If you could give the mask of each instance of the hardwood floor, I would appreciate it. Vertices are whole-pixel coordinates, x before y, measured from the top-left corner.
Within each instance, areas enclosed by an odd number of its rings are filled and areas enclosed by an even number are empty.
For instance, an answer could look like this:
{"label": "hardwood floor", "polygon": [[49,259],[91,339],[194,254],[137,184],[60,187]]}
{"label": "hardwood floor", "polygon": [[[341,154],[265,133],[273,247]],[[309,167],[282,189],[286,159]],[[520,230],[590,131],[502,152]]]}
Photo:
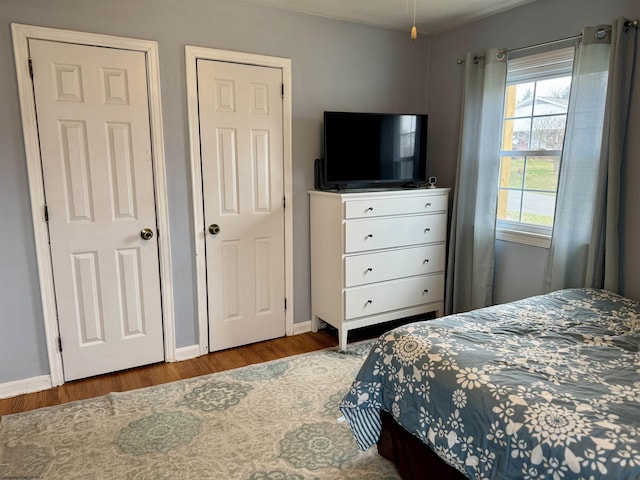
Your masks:
{"label": "hardwood floor", "polygon": [[235,368],[335,346],[338,344],[335,332],[329,328],[318,332],[285,337],[213,353],[190,360],[172,363],[161,363],[66,383],[62,386],[43,391],[0,400],[0,416],[27,411],[39,408],[103,395],[116,391],[120,392],[169,382]]}

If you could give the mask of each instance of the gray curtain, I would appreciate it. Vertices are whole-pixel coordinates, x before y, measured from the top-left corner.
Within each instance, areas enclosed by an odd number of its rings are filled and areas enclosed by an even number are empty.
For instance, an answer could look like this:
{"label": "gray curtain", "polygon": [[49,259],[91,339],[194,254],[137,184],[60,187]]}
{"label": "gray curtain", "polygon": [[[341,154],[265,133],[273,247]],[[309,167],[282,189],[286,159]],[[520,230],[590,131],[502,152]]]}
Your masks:
{"label": "gray curtain", "polygon": [[576,52],[564,147],[560,170],[553,231],[545,280],[545,291],[573,287],[593,287],[619,291],[619,221],[621,170],[624,154],[624,147],[637,39],[637,29],[625,27],[625,19],[620,19],[612,26],[585,27],[581,43]]}
{"label": "gray curtain", "polygon": [[462,123],[449,245],[445,314],[456,313],[486,306],[492,304],[497,197],[499,177],[499,152],[501,141],[504,97],[506,84],[506,56],[501,49],[490,49],[482,56],[467,55],[465,60]]}

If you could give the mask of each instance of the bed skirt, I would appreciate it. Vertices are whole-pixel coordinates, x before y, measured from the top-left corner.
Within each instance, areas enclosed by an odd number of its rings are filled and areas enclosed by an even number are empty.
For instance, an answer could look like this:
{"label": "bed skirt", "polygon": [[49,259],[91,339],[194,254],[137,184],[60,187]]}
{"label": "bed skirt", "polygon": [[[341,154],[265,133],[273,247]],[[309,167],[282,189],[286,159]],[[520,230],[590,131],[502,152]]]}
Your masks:
{"label": "bed skirt", "polygon": [[467,480],[464,475],[448,465],[427,446],[396,423],[392,416],[385,411],[381,411],[382,429],[380,437],[377,443],[377,448],[380,455],[394,463],[403,479],[408,480]]}

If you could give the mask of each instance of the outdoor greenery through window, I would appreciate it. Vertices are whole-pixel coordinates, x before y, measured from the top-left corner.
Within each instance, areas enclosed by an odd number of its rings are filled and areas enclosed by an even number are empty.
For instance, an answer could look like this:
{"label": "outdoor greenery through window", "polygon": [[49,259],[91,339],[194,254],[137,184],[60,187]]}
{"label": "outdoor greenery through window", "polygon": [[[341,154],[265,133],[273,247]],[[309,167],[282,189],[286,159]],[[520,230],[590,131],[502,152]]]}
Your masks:
{"label": "outdoor greenery through window", "polygon": [[553,221],[557,188],[569,99],[574,47],[509,60],[503,126],[497,219],[499,228],[534,233],[550,234]]}

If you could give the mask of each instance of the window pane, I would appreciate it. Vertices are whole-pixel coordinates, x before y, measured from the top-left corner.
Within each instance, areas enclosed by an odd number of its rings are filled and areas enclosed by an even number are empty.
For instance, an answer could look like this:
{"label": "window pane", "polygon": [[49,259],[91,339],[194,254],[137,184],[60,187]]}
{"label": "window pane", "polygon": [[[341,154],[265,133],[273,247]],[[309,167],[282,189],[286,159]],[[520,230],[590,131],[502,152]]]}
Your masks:
{"label": "window pane", "polygon": [[520,213],[522,202],[522,191],[516,190],[508,190],[500,189],[499,192],[498,209],[497,218],[500,220],[520,221]]}
{"label": "window pane", "polygon": [[524,171],[524,157],[503,157],[501,162],[500,181],[500,187],[505,188],[515,188],[520,189],[523,187]]}
{"label": "window pane", "polygon": [[543,157],[527,157],[524,188],[530,190],[543,190],[555,192],[557,188],[559,166],[560,162],[560,157],[554,156],[547,156]]}
{"label": "window pane", "polygon": [[406,158],[407,157],[413,157],[415,153],[415,133],[410,133],[401,135],[400,140],[400,157]]}
{"label": "window pane", "polygon": [[567,76],[540,81],[536,82],[535,105],[533,115],[544,115],[562,113],[566,113],[568,104],[571,80],[571,76]]}
{"label": "window pane", "polygon": [[524,191],[522,205],[522,217],[521,222],[552,227],[555,208],[555,194],[547,193]]}
{"label": "window pane", "polygon": [[531,118],[523,118],[525,119],[507,120],[504,121],[504,128],[505,138],[510,131],[511,133],[511,141],[512,143],[510,148],[506,148],[507,146],[503,144],[503,150],[530,150],[530,142]]}
{"label": "window pane", "polygon": [[533,105],[533,96],[535,84],[534,82],[527,82],[529,83],[524,83],[508,86],[506,91],[505,114],[505,118],[531,116]]}
{"label": "window pane", "polygon": [[561,115],[559,116],[544,116],[533,119],[533,124],[531,144],[531,149],[536,150],[562,150],[566,120],[566,116]]}
{"label": "window pane", "polygon": [[412,115],[404,115],[400,117],[401,119],[401,133],[410,133],[416,131],[416,117]]}

